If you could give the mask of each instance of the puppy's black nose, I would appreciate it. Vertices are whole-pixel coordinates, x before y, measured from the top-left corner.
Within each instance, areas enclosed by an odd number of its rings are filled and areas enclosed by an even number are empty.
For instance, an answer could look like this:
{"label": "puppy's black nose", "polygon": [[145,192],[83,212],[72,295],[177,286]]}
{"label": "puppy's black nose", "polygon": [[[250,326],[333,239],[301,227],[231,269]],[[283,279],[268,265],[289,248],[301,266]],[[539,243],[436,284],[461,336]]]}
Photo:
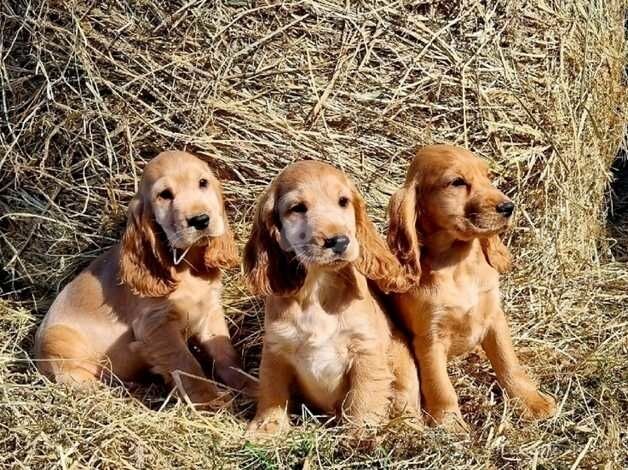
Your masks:
{"label": "puppy's black nose", "polygon": [[349,237],[340,235],[342,236],[336,236],[329,238],[325,239],[324,244],[324,248],[331,248],[335,254],[342,254],[346,249],[350,242]]}
{"label": "puppy's black nose", "polygon": [[189,218],[187,221],[189,226],[193,227],[198,230],[202,230],[208,227],[209,223],[209,216],[206,214],[202,214]]}
{"label": "puppy's black nose", "polygon": [[497,205],[496,207],[496,211],[506,217],[510,217],[512,214],[515,206],[512,202],[508,201],[509,202],[504,202]]}

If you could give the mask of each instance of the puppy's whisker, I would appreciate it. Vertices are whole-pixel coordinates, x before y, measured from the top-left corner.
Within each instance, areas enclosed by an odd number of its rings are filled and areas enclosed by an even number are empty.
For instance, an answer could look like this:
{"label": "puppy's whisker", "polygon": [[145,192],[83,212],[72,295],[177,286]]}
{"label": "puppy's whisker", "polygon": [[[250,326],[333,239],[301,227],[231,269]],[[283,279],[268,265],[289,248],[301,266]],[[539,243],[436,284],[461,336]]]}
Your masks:
{"label": "puppy's whisker", "polygon": [[193,229],[185,228],[184,229],[180,229],[174,232],[173,237],[172,239],[169,239],[170,244],[172,249],[175,249],[174,245],[181,240],[185,238],[193,233]]}
{"label": "puppy's whisker", "polygon": [[306,265],[313,264],[317,261],[317,257],[313,255],[305,253],[300,253],[296,255],[297,260],[301,263]]}
{"label": "puppy's whisker", "polygon": [[293,244],[293,247],[296,248],[320,248],[318,244],[305,242],[303,243],[297,243]]}
{"label": "puppy's whisker", "polygon": [[311,257],[309,256],[305,253],[299,253],[295,252],[295,256],[297,260],[303,264],[308,264],[310,260],[311,262]]}

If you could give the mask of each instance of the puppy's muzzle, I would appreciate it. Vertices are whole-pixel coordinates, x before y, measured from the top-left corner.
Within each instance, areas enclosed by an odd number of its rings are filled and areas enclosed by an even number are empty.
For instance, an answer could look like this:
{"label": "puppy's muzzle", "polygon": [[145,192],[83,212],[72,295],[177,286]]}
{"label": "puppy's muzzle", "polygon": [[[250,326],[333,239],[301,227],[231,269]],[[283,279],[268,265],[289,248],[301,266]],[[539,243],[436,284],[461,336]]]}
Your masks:
{"label": "puppy's muzzle", "polygon": [[325,238],[323,245],[324,248],[330,249],[337,255],[343,254],[346,250],[351,240],[347,236],[341,235],[337,235],[339,236],[334,236],[330,238]]}
{"label": "puppy's muzzle", "polygon": [[198,230],[202,230],[206,229],[209,225],[210,217],[206,214],[201,214],[187,219],[188,226],[192,227]]}

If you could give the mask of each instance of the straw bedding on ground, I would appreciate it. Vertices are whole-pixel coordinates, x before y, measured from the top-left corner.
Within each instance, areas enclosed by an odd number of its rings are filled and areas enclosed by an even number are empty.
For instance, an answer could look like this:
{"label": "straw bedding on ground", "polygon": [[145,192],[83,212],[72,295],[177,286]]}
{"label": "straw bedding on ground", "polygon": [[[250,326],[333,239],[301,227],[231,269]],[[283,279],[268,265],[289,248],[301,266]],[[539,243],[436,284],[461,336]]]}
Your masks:
{"label": "straw bedding on ground", "polygon": [[[425,1],[369,2],[226,0],[89,2],[28,0],[3,2],[0,20],[0,130],[0,460],[2,467],[198,468],[203,467],[500,467],[624,467],[626,463],[628,280],[626,257],[625,194],[618,196],[613,217],[607,217],[610,168],[620,146],[626,122],[625,51],[622,1]],[[164,148],[186,148],[207,159],[225,182],[229,212],[241,243],[246,239],[255,197],[283,166],[302,157],[332,162],[353,176],[369,203],[369,212],[384,231],[387,199],[402,180],[413,147],[438,141],[464,145],[489,161],[499,184],[518,204],[516,227],[506,236],[515,256],[515,270],[504,279],[504,301],[522,360],[559,403],[559,417],[543,423],[520,422],[514,404],[504,399],[486,361],[474,356],[452,364],[451,372],[464,414],[473,430],[469,436],[450,436],[437,429],[417,433],[400,421],[382,431],[378,447],[357,448],[342,430],[306,413],[289,436],[270,445],[247,442],[242,434],[253,403],[237,398],[232,413],[196,414],[158,385],[130,394],[118,386],[80,395],[53,385],[37,374],[29,357],[34,329],[57,292],[73,275],[120,237],[126,208],[145,162]],[[237,270],[226,274],[226,309],[247,370],[256,375],[262,326],[261,301],[249,297]]]}

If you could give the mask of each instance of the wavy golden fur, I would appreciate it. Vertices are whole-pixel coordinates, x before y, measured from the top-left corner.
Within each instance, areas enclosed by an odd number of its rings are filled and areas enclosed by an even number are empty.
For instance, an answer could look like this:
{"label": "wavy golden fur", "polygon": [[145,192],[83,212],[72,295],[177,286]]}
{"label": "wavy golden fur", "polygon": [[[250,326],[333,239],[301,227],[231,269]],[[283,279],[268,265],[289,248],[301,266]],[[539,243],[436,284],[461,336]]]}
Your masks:
{"label": "wavy golden fur", "polygon": [[[331,167],[318,162],[302,162],[284,170],[281,178],[277,178],[258,200],[250,239],[245,247],[243,261],[249,287],[257,295],[288,295],[300,290],[308,270],[294,255],[281,249],[277,241],[281,238],[281,224],[277,208],[277,202],[286,187],[297,185],[305,175],[319,170],[329,174]],[[398,292],[410,288],[403,270],[378,233],[375,227],[368,217],[364,200],[351,181],[345,177],[344,183],[351,196],[355,215],[356,235],[360,248],[359,256],[354,265],[364,276],[376,283],[383,292]]]}
{"label": "wavy golden fur", "polygon": [[183,372],[180,383],[191,400],[200,406],[220,405],[216,388],[206,380],[202,367],[187,347],[187,340],[193,337],[213,359],[218,376],[233,387],[243,387],[245,378],[237,372],[240,359],[231,345],[221,303],[221,269],[236,265],[238,261],[234,240],[225,213],[221,186],[205,162],[188,153],[171,151],[160,154],[146,166],[138,192],[129,205],[127,227],[120,243],[96,259],[75,279],[62,290],[42,322],[36,337],[36,351],[40,370],[57,381],[82,384],[114,376],[124,382],[138,380],[146,370],[158,373],[170,384],[176,371]]}
{"label": "wavy golden fur", "polygon": [[414,349],[419,365],[425,408],[432,421],[450,425],[455,428],[464,427],[455,392],[447,374],[447,358],[472,351],[478,344],[482,346],[494,368],[500,383],[509,395],[520,400],[527,416],[540,418],[554,414],[553,398],[539,392],[517,361],[504,313],[500,305],[498,274],[510,268],[510,253],[498,236],[509,226],[514,204],[489,182],[487,165],[467,150],[453,146],[439,145],[420,149],[409,168],[404,185],[390,200],[388,244],[415,283],[410,292],[393,295],[397,311],[414,337]]}
{"label": "wavy golden fur", "polygon": [[312,161],[302,161],[287,167],[260,197],[250,238],[245,248],[244,270],[252,291],[265,297],[265,332],[260,375],[260,392],[256,417],[250,425],[252,431],[274,432],[288,425],[287,406],[297,391],[312,405],[326,412],[337,413],[358,426],[381,423],[391,410],[418,417],[418,378],[413,359],[404,339],[393,329],[369,282],[382,291],[403,291],[409,287],[404,272],[379,235],[366,213],[364,200],[346,175],[329,165]]}

